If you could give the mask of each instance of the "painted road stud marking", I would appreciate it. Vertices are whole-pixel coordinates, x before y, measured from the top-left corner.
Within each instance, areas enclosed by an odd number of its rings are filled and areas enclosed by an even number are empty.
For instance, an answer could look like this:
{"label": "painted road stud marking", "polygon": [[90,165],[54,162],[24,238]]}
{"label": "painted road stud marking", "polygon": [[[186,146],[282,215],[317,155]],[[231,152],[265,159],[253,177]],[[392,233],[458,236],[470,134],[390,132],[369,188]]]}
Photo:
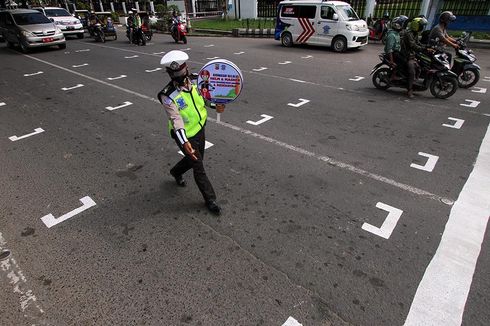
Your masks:
{"label": "painted road stud marking", "polygon": [[301,58],[306,59],[313,58],[313,56],[312,55],[309,55],[305,56],[301,57]]}
{"label": "painted road stud marking", "polygon": [[80,201],[83,205],[82,206],[71,211],[63,215],[58,218],[56,218],[51,214],[42,217],[41,219],[48,228],[50,228],[60,223],[65,221],[78,214],[96,205],[96,203],[88,196],[81,198]]}
{"label": "painted road stud marking", "polygon": [[88,63],[84,63],[82,64],[76,65],[72,65],[73,68],[77,68],[85,66],[86,66],[90,65]]}
{"label": "painted road stud marking", "polygon": [[38,71],[38,72],[28,74],[24,74],[25,77],[33,76],[41,74],[43,74],[43,73],[42,71]]}
{"label": "painted road stud marking", "polygon": [[85,86],[82,84],[78,84],[72,87],[65,87],[61,88],[61,90],[66,91],[71,90]]}
{"label": "painted road stud marking", "polygon": [[138,55],[134,55],[132,56],[126,56],[123,58],[128,59],[137,58],[140,56]]}
{"label": "painted road stud marking", "polygon": [[113,81],[111,80],[115,80],[125,78],[128,76],[126,75],[122,75],[115,77],[110,77],[106,79]]}
{"label": "painted road stud marking", "polygon": [[263,119],[261,119],[255,122],[250,120],[249,120],[245,123],[251,124],[256,126],[261,124],[273,118],[274,117],[265,114],[261,114],[261,117],[263,117]]}
{"label": "painted road stud marking", "polygon": [[410,166],[410,167],[418,169],[429,172],[432,172],[439,158],[438,156],[433,155],[421,152],[418,152],[418,155],[422,156],[427,157],[427,161],[425,165],[421,165],[413,163]]}
{"label": "painted road stud marking", "polygon": [[257,72],[269,69],[266,67],[261,67],[259,68],[252,69],[252,70]]}
{"label": "painted road stud marking", "polygon": [[166,53],[167,52],[164,51],[160,52],[154,52],[153,55],[158,55]]}
{"label": "painted road stud marking", "polygon": [[356,75],[354,78],[349,78],[350,81],[355,81],[357,82],[361,80],[365,79],[365,77],[359,76]]}
{"label": "painted road stud marking", "polygon": [[163,69],[159,67],[154,69],[148,70],[146,70],[144,71],[148,73],[155,72]]}
{"label": "painted road stud marking", "polygon": [[403,212],[403,211],[399,209],[383,203],[379,201],[376,205],[377,209],[378,208],[388,212],[388,215],[383,223],[379,228],[368,223],[364,223],[362,226],[362,229],[369,232],[379,236],[385,239],[389,239],[393,231],[397,224],[397,223]]}
{"label": "painted road stud marking", "polygon": [[[214,146],[214,144],[210,142],[206,141],[205,142],[205,149],[207,149],[213,146]],[[184,156],[184,153],[182,151],[178,151],[179,154],[183,156]]]}
{"label": "painted road stud marking", "polygon": [[91,50],[89,49],[83,49],[79,50],[74,51],[78,53],[83,52],[88,52]]}
{"label": "painted road stud marking", "polygon": [[282,326],[304,326],[300,323],[294,318],[290,316]]}
{"label": "painted road stud marking", "polygon": [[41,128],[36,128],[34,131],[34,132],[21,136],[18,137],[14,135],[8,138],[12,141],[16,141],[27,138],[40,133],[44,132],[45,131]]}
{"label": "painted road stud marking", "polygon": [[469,104],[460,104],[460,106],[468,107],[472,108],[476,108],[480,103],[481,102],[473,100],[465,99],[465,102],[469,102]]}
{"label": "painted road stud marking", "polygon": [[236,52],[233,54],[237,55],[240,55],[246,53],[243,51],[239,51],[241,52]]}
{"label": "painted road stud marking", "polygon": [[300,98],[299,100],[300,102],[295,104],[291,103],[288,103],[289,106],[292,106],[297,108],[311,101],[309,100]]}
{"label": "painted road stud marking", "polygon": [[448,116],[448,120],[450,120],[454,121],[454,123],[453,125],[449,124],[443,124],[441,125],[449,128],[460,129],[462,126],[465,120],[449,117]]}
{"label": "painted road stud marking", "polygon": [[285,61],[284,62],[280,62],[277,64],[283,65],[290,64],[293,62],[289,61]]}
{"label": "painted road stud marking", "polygon": [[487,92],[487,88],[475,87],[473,87],[472,92],[478,93],[482,93],[485,94]]}
{"label": "painted road stud marking", "polygon": [[208,45],[204,45],[205,48],[214,47],[214,44],[210,44]]}
{"label": "painted road stud marking", "polygon": [[116,110],[118,109],[132,105],[134,103],[128,102],[130,101],[125,101],[123,104],[115,107],[112,107],[110,106],[104,108],[110,111]]}
{"label": "painted road stud marking", "polygon": [[211,57],[205,58],[208,60],[212,60],[220,58],[216,56],[215,57]]}

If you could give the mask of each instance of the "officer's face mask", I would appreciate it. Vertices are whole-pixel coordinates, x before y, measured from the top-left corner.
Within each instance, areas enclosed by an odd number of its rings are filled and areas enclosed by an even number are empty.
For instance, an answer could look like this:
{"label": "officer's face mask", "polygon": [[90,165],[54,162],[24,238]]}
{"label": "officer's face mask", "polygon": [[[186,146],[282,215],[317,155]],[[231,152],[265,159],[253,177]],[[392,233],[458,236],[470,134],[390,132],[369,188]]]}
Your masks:
{"label": "officer's face mask", "polygon": [[187,67],[184,67],[184,68],[178,71],[174,71],[168,70],[168,72],[172,80],[178,84],[179,86],[183,86],[185,85],[185,81],[186,79],[189,75]]}

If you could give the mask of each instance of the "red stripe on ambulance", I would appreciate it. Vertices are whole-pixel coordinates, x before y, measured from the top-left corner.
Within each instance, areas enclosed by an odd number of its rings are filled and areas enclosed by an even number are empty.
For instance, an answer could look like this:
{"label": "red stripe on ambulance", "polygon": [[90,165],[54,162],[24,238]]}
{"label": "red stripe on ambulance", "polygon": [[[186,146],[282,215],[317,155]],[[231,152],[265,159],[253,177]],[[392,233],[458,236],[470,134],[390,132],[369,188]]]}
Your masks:
{"label": "red stripe on ambulance", "polygon": [[310,22],[308,18],[298,18],[299,21],[303,29],[303,31],[299,36],[296,41],[298,43],[306,43],[309,38],[315,33],[315,31]]}

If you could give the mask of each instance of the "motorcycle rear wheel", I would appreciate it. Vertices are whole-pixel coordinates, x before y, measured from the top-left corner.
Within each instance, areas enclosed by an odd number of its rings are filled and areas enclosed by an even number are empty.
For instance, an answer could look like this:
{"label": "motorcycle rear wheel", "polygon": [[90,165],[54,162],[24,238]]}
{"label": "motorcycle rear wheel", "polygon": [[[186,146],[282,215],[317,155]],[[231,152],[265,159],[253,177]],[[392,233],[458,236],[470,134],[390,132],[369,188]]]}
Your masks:
{"label": "motorcycle rear wheel", "polygon": [[433,96],[440,99],[445,99],[451,96],[457,91],[458,87],[458,82],[456,78],[451,76],[443,76],[440,78],[435,78],[431,81],[430,86],[430,91]]}
{"label": "motorcycle rear wheel", "polygon": [[480,73],[478,69],[472,68],[465,70],[458,76],[458,83],[459,87],[464,88],[469,88],[473,86],[478,82],[480,77]]}
{"label": "motorcycle rear wheel", "polygon": [[384,90],[388,89],[390,87],[389,80],[392,72],[391,69],[385,67],[379,69],[373,74],[372,81],[374,86],[379,89]]}

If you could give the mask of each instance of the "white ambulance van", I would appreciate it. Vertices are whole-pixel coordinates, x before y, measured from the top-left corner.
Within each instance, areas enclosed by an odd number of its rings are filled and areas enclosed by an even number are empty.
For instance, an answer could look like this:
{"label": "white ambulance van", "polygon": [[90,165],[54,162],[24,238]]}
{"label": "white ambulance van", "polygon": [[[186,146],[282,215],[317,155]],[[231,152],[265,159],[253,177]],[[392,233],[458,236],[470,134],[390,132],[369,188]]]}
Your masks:
{"label": "white ambulance van", "polygon": [[331,46],[337,52],[343,52],[349,48],[357,48],[366,45],[368,41],[369,30],[365,21],[360,19],[349,3],[339,1],[317,0],[286,0],[280,2],[278,6],[275,31],[275,39],[280,40],[283,46],[289,47],[295,44],[305,44]]}

